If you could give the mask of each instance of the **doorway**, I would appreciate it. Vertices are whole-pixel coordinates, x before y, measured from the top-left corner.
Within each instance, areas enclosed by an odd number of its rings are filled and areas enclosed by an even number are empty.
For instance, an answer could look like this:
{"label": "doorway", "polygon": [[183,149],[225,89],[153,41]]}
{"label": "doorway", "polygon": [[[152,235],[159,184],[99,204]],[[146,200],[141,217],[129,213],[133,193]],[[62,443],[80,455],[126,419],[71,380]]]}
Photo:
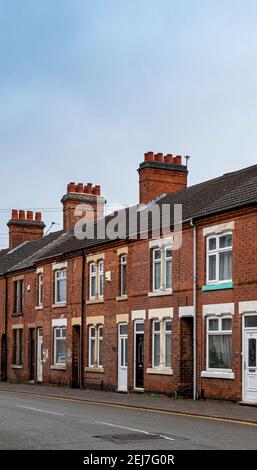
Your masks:
{"label": "doorway", "polygon": [[136,321],[134,325],[134,388],[140,390],[144,389],[144,321]]}
{"label": "doorway", "polygon": [[121,391],[127,391],[127,375],[128,353],[128,325],[124,323],[118,325],[118,390]]}
{"label": "doorway", "polygon": [[257,403],[257,315],[246,315],[244,318],[243,346],[243,401],[253,403]]}
{"label": "doorway", "polygon": [[35,330],[34,328],[30,328],[29,331],[29,379],[30,381],[34,381],[35,377]]}
{"label": "doorway", "polygon": [[42,328],[38,328],[37,335],[37,380],[38,382],[42,382],[43,380],[43,330]]}

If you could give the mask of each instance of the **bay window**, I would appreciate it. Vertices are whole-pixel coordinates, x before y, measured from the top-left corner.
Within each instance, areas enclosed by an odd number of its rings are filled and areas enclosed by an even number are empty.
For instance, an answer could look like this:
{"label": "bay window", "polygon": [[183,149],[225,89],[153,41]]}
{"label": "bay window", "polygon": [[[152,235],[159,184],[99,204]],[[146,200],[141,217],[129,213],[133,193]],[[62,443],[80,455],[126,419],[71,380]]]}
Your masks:
{"label": "bay window", "polygon": [[221,317],[217,318],[207,318],[207,370],[232,370],[232,321],[231,317]]}

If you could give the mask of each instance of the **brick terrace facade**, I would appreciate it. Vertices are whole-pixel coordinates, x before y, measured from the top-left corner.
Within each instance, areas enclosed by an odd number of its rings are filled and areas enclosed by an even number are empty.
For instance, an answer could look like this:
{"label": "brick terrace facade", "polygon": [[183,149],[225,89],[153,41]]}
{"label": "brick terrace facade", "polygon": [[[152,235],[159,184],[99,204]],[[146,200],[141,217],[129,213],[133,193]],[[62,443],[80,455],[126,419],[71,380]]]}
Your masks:
{"label": "brick terrace facade", "polygon": [[[243,365],[247,358],[243,357],[244,318],[248,313],[253,319],[253,327],[248,331],[253,340],[256,336],[257,304],[257,244],[256,235],[257,221],[256,204],[249,203],[244,206],[229,207],[190,218],[196,226],[196,305],[194,306],[194,273],[193,269],[194,229],[190,220],[183,220],[182,248],[172,252],[172,284],[164,286],[163,257],[160,273],[160,289],[154,289],[153,261],[154,251],[160,249],[161,257],[172,244],[172,237],[162,237],[155,241],[151,239],[104,241],[100,244],[82,245],[75,250],[53,250],[55,242],[49,243],[49,249],[40,253],[29,267],[23,267],[22,261],[3,273],[0,278],[0,300],[1,378],[13,382],[43,381],[47,383],[86,387],[91,386],[114,390],[139,390],[159,392],[174,395],[193,396],[193,335],[194,307],[196,312],[196,391],[198,396],[237,400],[257,401],[257,395],[247,395]],[[187,169],[181,164],[181,160],[164,159],[164,182],[162,187],[162,161],[148,153],[145,159],[146,174],[142,176],[144,165],[139,168],[141,202],[167,191],[168,164],[172,165],[170,176],[172,193],[180,192],[186,184]],[[211,237],[218,237],[232,234],[232,281],[207,282],[207,240]],[[66,293],[58,299],[56,273],[66,271]],[[126,291],[121,293],[121,259],[126,256]],[[17,312],[18,284],[23,282],[22,312]],[[220,322],[221,336],[215,328],[224,317],[233,324],[223,331]],[[96,271],[94,296],[90,295],[93,281],[89,279],[92,263]],[[214,320],[216,339],[207,334],[208,320]],[[102,261],[104,266],[103,285],[103,296],[99,295],[101,290],[99,265]],[[157,180],[153,185],[146,182],[149,170]],[[42,282],[42,296],[39,304],[39,275]],[[214,354],[215,367],[206,358]],[[66,337],[57,345],[60,334]],[[79,195],[79,202],[84,197],[70,185]],[[61,245],[63,233],[56,242]],[[125,326],[123,337],[123,342],[121,326]],[[98,187],[96,197],[101,196]],[[252,371],[255,359],[252,355]],[[23,330],[21,337],[16,331]],[[72,219],[69,213],[68,226]],[[214,349],[209,346],[214,340]],[[231,336],[232,346],[228,346]],[[222,343],[221,335],[226,337]]]}

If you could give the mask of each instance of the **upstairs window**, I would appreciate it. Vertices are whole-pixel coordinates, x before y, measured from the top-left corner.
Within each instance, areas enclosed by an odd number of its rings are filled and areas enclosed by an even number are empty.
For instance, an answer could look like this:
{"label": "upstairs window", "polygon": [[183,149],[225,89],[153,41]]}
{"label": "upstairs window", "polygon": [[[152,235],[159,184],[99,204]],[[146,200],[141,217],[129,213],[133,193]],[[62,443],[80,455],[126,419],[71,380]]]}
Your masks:
{"label": "upstairs window", "polygon": [[21,279],[19,280],[14,281],[14,300],[13,313],[17,315],[21,315],[23,314],[24,300],[24,281]]}
{"label": "upstairs window", "polygon": [[103,297],[104,281],[104,263],[102,259],[98,264],[98,294],[101,299]]}
{"label": "upstairs window", "polygon": [[89,278],[90,284],[89,289],[90,295],[89,293],[90,299],[95,299],[96,295],[96,263],[90,263],[89,268]]}
{"label": "upstairs window", "polygon": [[89,267],[89,300],[102,299],[103,299],[104,291],[104,261],[102,260],[97,261],[99,262],[90,262]]}
{"label": "upstairs window", "polygon": [[127,292],[127,284],[126,280],[127,272],[127,257],[126,255],[122,255],[120,258],[120,294],[121,296],[125,296]]}
{"label": "upstairs window", "polygon": [[55,271],[55,303],[65,303],[66,301],[66,290],[67,274],[67,270],[65,269],[61,269],[63,270],[59,270]]}
{"label": "upstairs window", "polygon": [[207,238],[207,283],[220,283],[230,281],[232,281],[232,234],[230,233],[215,236],[211,236]]}
{"label": "upstairs window", "polygon": [[163,291],[167,290],[168,291],[172,289],[172,248],[173,247],[169,246],[164,248],[157,248],[153,249],[152,256],[152,260],[153,266],[152,264],[153,280],[152,279],[153,286],[153,291]]}

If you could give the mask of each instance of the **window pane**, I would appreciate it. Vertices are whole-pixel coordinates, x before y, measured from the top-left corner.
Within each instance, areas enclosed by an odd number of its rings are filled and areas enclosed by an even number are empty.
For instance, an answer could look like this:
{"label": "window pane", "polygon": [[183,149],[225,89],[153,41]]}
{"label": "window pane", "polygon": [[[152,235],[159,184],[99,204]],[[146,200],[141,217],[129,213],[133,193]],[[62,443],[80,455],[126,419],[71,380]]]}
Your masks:
{"label": "window pane", "polygon": [[61,336],[61,332],[60,329],[56,329],[56,338],[59,338]]}
{"label": "window pane", "polygon": [[57,301],[60,302],[65,302],[66,300],[66,279],[58,279],[57,282]]}
{"label": "window pane", "polygon": [[232,329],[232,320],[228,318],[226,319],[222,319],[222,330],[225,331],[231,331]]}
{"label": "window pane", "polygon": [[166,332],[165,345],[165,367],[171,367],[171,334],[169,333],[167,334]]}
{"label": "window pane", "polygon": [[161,259],[161,251],[159,250],[155,250],[154,253],[154,260],[158,260]]}
{"label": "window pane", "polygon": [[91,277],[91,281],[90,285],[91,289],[90,294],[91,297],[95,297],[95,291],[96,283],[96,279],[95,277]]}
{"label": "window pane", "polygon": [[103,328],[101,325],[98,330],[98,335],[99,337],[103,337]]}
{"label": "window pane", "polygon": [[136,331],[139,332],[144,332],[144,323],[136,323]]}
{"label": "window pane", "polygon": [[161,285],[161,263],[159,262],[154,264],[154,290],[156,290],[160,289]]}
{"label": "window pane", "polygon": [[124,346],[125,354],[124,352],[125,358],[125,364],[123,365],[127,366],[128,362],[128,353],[127,342],[128,344],[127,338],[124,338]]}
{"label": "window pane", "polygon": [[253,316],[246,316],[245,319],[245,327],[249,328],[252,327],[257,327],[257,316],[255,315]]}
{"label": "window pane", "polygon": [[125,325],[120,325],[120,335],[126,335],[128,330],[128,325],[123,324]]}
{"label": "window pane", "polygon": [[95,363],[95,339],[91,339],[90,342],[90,366],[93,366]]}
{"label": "window pane", "polygon": [[121,265],[121,295],[125,295],[126,293],[126,265],[124,264],[125,265]]}
{"label": "window pane", "polygon": [[248,366],[251,367],[256,367],[256,339],[254,338],[250,338],[248,342]]}
{"label": "window pane", "polygon": [[216,255],[212,255],[208,257],[209,261],[209,265],[208,280],[211,281],[216,279]]}
{"label": "window pane", "polygon": [[229,235],[225,235],[220,237],[219,240],[219,248],[223,248],[232,246],[232,236],[231,234]]}
{"label": "window pane", "polygon": [[172,249],[171,248],[167,248],[165,254],[166,258],[168,258],[172,257]]}
{"label": "window pane", "polygon": [[154,366],[157,367],[159,366],[160,362],[160,335],[158,334],[154,334],[153,340],[154,342]]}
{"label": "window pane", "polygon": [[219,327],[218,329],[218,319],[209,319],[209,331],[218,331]]}
{"label": "window pane", "polygon": [[165,330],[167,331],[171,331],[172,329],[172,322],[170,321],[166,321],[165,324]]}
{"label": "window pane", "polygon": [[226,251],[228,252],[220,253],[219,254],[219,279],[222,280],[228,280],[232,278],[232,251]]}
{"label": "window pane", "polygon": [[165,287],[168,289],[172,287],[172,260],[168,260],[167,262],[166,260],[166,272]]}
{"label": "window pane", "polygon": [[90,329],[90,335],[91,337],[95,337],[95,329],[96,328],[92,327]]}
{"label": "window pane", "polygon": [[103,361],[102,363],[103,355],[103,340],[101,339],[99,339],[99,347],[98,345],[99,349],[98,354],[99,355],[98,362],[98,366],[101,367],[102,367]]}
{"label": "window pane", "polygon": [[209,335],[209,368],[224,369],[232,369],[232,335],[230,334],[228,335]]}
{"label": "window pane", "polygon": [[154,322],[153,326],[154,324],[154,330],[155,332],[159,332],[160,330],[160,322]]}
{"label": "window pane", "polygon": [[103,274],[99,274],[99,296],[102,297],[103,295]]}
{"label": "window pane", "polygon": [[56,339],[56,363],[65,363],[66,361],[66,340],[62,339],[58,339],[57,341]]}
{"label": "window pane", "polygon": [[210,238],[208,241],[208,249],[211,250],[215,250],[216,248],[216,238]]}

